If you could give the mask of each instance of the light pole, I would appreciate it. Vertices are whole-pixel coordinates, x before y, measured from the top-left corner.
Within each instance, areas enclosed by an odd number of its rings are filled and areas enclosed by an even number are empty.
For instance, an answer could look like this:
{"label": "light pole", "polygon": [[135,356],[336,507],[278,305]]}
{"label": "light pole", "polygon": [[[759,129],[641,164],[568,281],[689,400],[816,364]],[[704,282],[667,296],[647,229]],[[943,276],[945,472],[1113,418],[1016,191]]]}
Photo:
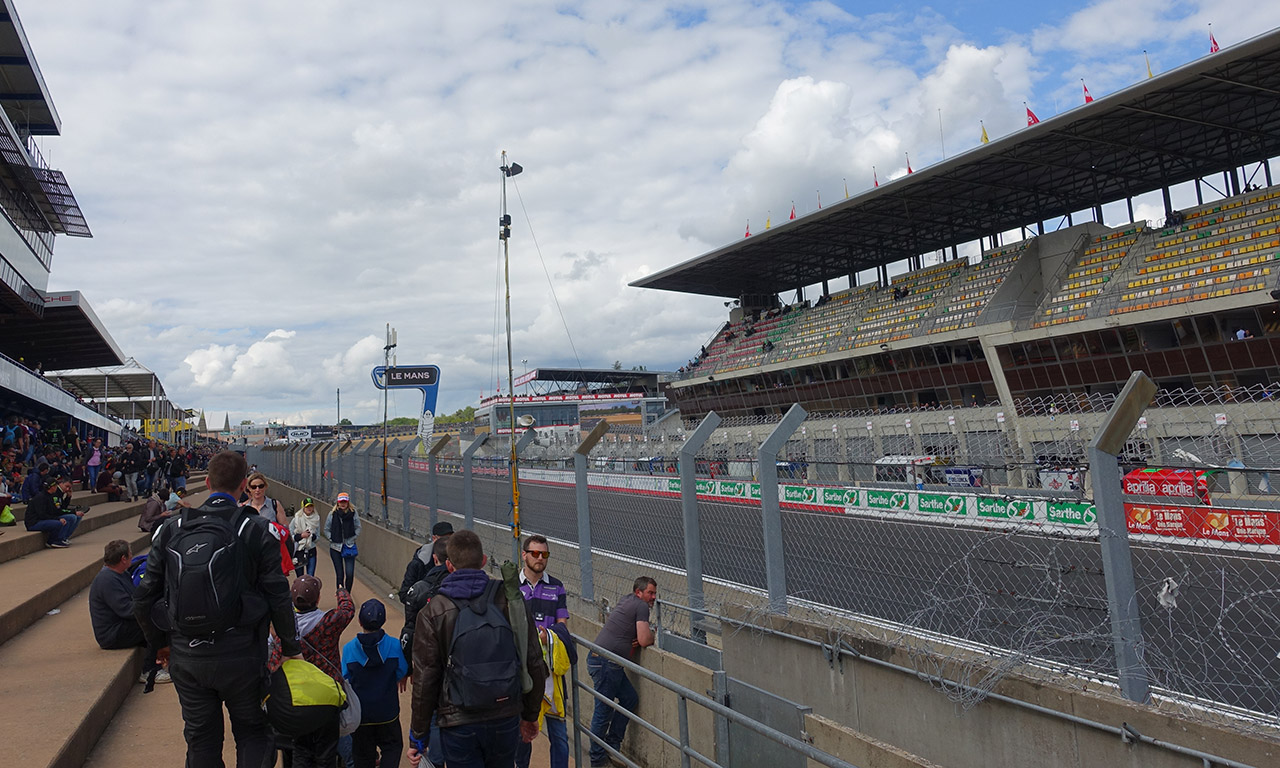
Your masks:
{"label": "light pole", "polygon": [[[384,415],[382,449],[382,473],[381,496],[384,521],[387,516],[387,461],[388,419],[388,389],[385,385],[384,379]],[[386,341],[384,348],[384,377],[388,375],[385,372],[391,365],[392,352],[397,347],[397,332],[388,323],[386,327]]]}

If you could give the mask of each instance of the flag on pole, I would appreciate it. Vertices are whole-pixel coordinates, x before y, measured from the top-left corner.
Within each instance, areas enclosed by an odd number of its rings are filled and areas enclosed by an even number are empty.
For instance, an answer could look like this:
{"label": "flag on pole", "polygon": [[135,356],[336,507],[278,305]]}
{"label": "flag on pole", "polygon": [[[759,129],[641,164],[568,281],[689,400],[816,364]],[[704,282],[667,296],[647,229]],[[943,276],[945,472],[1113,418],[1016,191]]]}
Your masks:
{"label": "flag on pole", "polygon": [[1084,103],[1088,104],[1094,100],[1089,91],[1083,79],[1081,79],[1082,84],[1084,96]]}
{"label": "flag on pole", "polygon": [[1149,79],[1153,78],[1153,74],[1150,63],[1148,53],[1144,49],[1144,58],[1146,65],[1147,71],[1147,75]]}
{"label": "flag on pole", "polygon": [[796,220],[796,211],[794,201],[791,208],[789,220]]}
{"label": "flag on pole", "polygon": [[876,174],[876,169],[873,164],[873,178],[874,186],[878,188],[878,177]]}
{"label": "flag on pole", "polygon": [[981,143],[985,145],[989,143],[989,138],[987,133],[985,129],[985,125],[980,120],[981,132]]}
{"label": "flag on pole", "polygon": [[820,190],[816,191],[817,202],[817,206],[819,210],[822,208],[820,192]]}
{"label": "flag on pole", "polygon": [[906,157],[907,171],[908,175],[913,173],[910,163],[909,158],[909,153],[903,153]]}
{"label": "flag on pole", "polygon": [[744,238],[747,238],[751,236],[749,225],[749,218],[747,221],[745,235],[744,233]]}
{"label": "flag on pole", "polygon": [[1214,36],[1210,27],[1209,38],[1210,36],[1210,53],[1215,53],[1219,51],[1219,45]]}
{"label": "flag on pole", "polygon": [[1035,115],[1033,111],[1027,105],[1026,109],[1026,113],[1027,123],[1028,127],[1032,126],[1040,122],[1039,118]]}
{"label": "flag on pole", "polygon": [[844,196],[847,200],[849,196],[847,182],[847,178],[841,180],[844,182]]}
{"label": "flag on pole", "polygon": [[767,216],[766,221],[766,230],[769,230],[771,227],[771,213]]}

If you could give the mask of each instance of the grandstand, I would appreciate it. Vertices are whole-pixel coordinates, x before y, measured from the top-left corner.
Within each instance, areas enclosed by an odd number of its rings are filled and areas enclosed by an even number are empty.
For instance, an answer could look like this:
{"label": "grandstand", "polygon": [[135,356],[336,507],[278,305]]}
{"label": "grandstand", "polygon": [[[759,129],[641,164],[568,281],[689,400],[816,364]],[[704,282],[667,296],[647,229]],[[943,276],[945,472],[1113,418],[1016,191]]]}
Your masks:
{"label": "grandstand", "polygon": [[[732,298],[729,320],[668,387],[668,397],[687,419],[708,413],[775,417],[795,402],[823,412],[911,410],[1105,397],[1117,393],[1132,370],[1146,370],[1165,391],[1248,388],[1280,382],[1280,224],[1280,187],[1273,186],[1269,159],[1280,154],[1280,131],[1268,116],[1280,108],[1280,29],[815,212],[635,282],[636,286]],[[1134,220],[1134,196],[1158,192],[1166,207],[1163,221]],[[1173,206],[1174,185],[1195,193],[1197,204],[1179,211]],[[1129,220],[1106,222],[1102,211],[1125,205]],[[846,281],[850,287],[832,292],[829,285]],[[858,281],[870,271],[877,277],[868,285]],[[978,254],[961,258],[976,243]]]}

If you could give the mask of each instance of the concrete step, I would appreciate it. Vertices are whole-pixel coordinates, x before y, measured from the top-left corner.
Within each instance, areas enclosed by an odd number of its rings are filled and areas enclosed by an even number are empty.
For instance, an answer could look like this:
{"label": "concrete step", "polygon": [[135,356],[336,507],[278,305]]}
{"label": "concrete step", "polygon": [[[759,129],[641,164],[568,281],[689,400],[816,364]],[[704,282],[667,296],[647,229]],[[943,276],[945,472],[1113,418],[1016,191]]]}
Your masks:
{"label": "concrete step", "polygon": [[[107,502],[105,494],[81,494],[72,497],[76,505],[89,507],[90,511],[85,515],[76,531],[77,537],[107,525],[111,525],[131,518],[135,520],[140,516],[144,505],[144,501],[130,502]],[[0,564],[36,552],[44,549],[44,534],[26,531],[23,522],[24,506],[14,508],[14,514],[18,521],[14,527],[0,528]],[[188,487],[195,492],[204,493],[204,473],[188,478]]]}
{"label": "concrete step", "polygon": [[[28,554],[0,563],[0,583],[6,586],[0,593],[0,645],[7,642],[41,619],[44,615],[86,588],[103,565],[103,546],[112,539],[128,540],[134,550],[142,551],[149,546],[149,535],[139,530],[131,514],[127,519],[86,532],[78,529],[70,547],[63,549],[44,549],[42,533],[23,532],[37,538],[38,549]],[[86,524],[93,518],[86,516]]]}

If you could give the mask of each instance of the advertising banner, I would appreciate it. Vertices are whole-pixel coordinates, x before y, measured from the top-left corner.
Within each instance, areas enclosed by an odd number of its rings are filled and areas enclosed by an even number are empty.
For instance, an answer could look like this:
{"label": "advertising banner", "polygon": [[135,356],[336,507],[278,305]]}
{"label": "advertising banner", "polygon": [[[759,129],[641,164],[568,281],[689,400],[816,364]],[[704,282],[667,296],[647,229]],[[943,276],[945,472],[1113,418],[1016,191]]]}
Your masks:
{"label": "advertising banner", "polygon": [[1129,472],[1123,478],[1123,492],[1128,495],[1174,497],[1197,499],[1206,504],[1210,503],[1205,473],[1188,469],[1143,468]]}
{"label": "advertising banner", "polygon": [[1170,537],[1202,539],[1245,544],[1280,544],[1280,513],[1264,511],[1224,508],[1137,504],[1125,503],[1129,532]]}

